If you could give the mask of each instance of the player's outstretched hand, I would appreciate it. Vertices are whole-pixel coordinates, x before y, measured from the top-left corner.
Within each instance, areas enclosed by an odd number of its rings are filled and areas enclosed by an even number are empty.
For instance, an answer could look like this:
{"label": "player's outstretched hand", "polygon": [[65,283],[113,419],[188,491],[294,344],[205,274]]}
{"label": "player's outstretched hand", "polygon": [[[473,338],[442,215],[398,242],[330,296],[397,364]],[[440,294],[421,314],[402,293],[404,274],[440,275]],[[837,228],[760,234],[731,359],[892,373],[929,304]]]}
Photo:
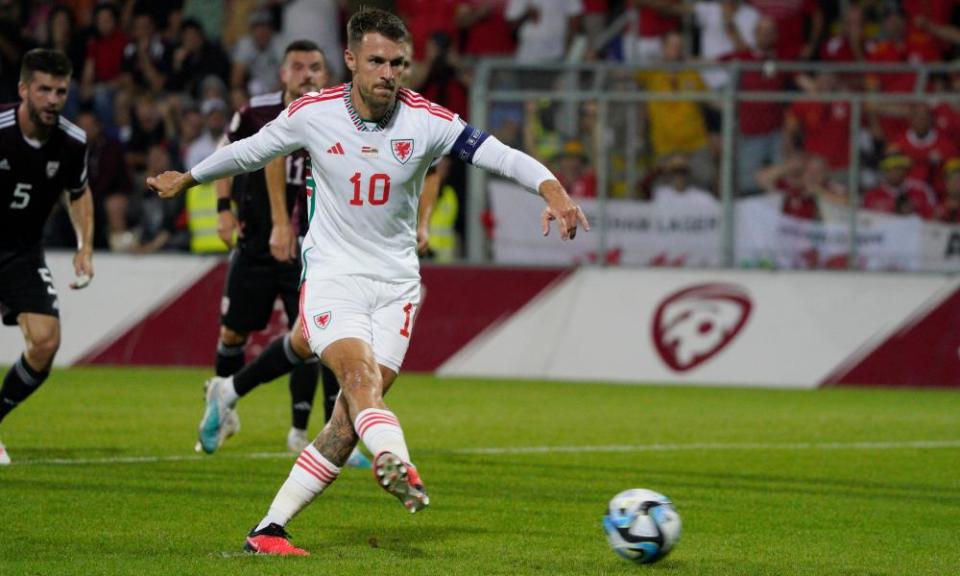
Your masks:
{"label": "player's outstretched hand", "polygon": [[76,277],[75,281],[69,284],[70,288],[76,290],[85,288],[91,281],[94,275],[92,261],[92,251],[81,249],[76,252],[73,259]]}
{"label": "player's outstretched hand", "polygon": [[550,180],[543,183],[540,188],[540,194],[548,202],[541,215],[541,228],[544,236],[548,236],[550,229],[550,222],[556,220],[559,228],[561,240],[574,239],[579,225],[586,231],[590,231],[590,224],[579,206],[572,201],[567,193],[559,182],[555,180]]}
{"label": "player's outstretched hand", "polygon": [[193,179],[189,172],[185,173],[174,171],[168,171],[155,176],[146,178],[146,183],[149,188],[154,191],[163,199],[174,198],[196,183]]}

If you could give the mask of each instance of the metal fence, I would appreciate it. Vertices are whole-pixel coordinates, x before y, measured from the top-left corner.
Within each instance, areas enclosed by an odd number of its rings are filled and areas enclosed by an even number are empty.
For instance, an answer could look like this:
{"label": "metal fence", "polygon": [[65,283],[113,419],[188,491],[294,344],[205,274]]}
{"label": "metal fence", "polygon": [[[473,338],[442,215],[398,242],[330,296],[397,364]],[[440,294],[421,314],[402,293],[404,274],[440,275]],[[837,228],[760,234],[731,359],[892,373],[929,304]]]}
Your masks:
{"label": "metal fence", "polygon": [[[714,190],[721,206],[720,227],[715,248],[717,265],[728,267],[743,265],[737,254],[738,218],[743,182],[737,182],[735,161],[742,139],[738,129],[738,108],[745,103],[843,102],[849,104],[849,165],[845,172],[846,209],[832,212],[844,215],[848,266],[854,269],[864,240],[859,229],[865,222],[861,207],[863,167],[861,141],[865,132],[862,121],[877,107],[921,102],[926,103],[943,102],[960,107],[960,94],[947,91],[931,92],[932,81],[960,72],[960,66],[944,64],[919,66],[900,64],[841,64],[786,62],[664,63],[642,65],[594,64],[523,65],[512,61],[485,60],[478,63],[470,90],[470,123],[496,133],[497,119],[505,114],[523,123],[529,120],[522,109],[538,102],[552,107],[555,131],[587,142],[596,181],[594,234],[599,235],[599,254],[606,254],[610,246],[610,202],[616,200],[614,190],[627,190],[626,200],[635,199],[633,192],[646,175],[645,160],[649,158],[641,116],[644,106],[658,102],[692,102],[712,108],[720,124],[714,136],[719,146],[717,185]],[[489,261],[493,256],[493,247],[481,215],[490,208],[490,177],[481,170],[471,169],[467,177],[465,232],[466,259],[473,262]],[[812,92],[795,90],[753,91],[740,88],[745,74],[785,74],[798,78],[824,73],[850,80],[842,91]],[[638,75],[649,72],[677,72],[725,73],[728,77],[723,89],[714,91],[676,89],[668,92],[643,90],[636,81]],[[886,93],[858,88],[860,78],[908,74],[914,77],[911,91]],[[596,112],[591,134],[579,133],[578,113],[586,104]],[[920,270],[930,269],[921,263],[917,265],[889,265],[891,269]],[[616,160],[617,182],[613,182],[611,160]]]}

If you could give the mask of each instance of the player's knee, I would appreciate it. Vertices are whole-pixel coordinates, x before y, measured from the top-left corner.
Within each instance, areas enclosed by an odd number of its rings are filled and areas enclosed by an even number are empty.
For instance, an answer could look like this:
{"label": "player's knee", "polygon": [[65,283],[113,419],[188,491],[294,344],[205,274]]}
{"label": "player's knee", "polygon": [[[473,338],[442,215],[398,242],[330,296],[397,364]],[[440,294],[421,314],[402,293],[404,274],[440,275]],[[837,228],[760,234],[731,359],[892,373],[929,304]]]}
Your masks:
{"label": "player's knee", "polygon": [[360,395],[368,395],[377,393],[380,375],[375,366],[370,366],[367,362],[361,361],[351,361],[343,364],[338,378],[343,393],[349,397],[354,397]]}
{"label": "player's knee", "polygon": [[225,326],[221,326],[220,333],[220,342],[227,346],[236,346],[245,345],[249,334],[235,331]]}
{"label": "player's knee", "polygon": [[45,366],[49,364],[53,359],[60,346],[60,337],[59,330],[52,328],[53,329],[38,331],[33,331],[27,341],[27,348],[28,356],[33,360]]}

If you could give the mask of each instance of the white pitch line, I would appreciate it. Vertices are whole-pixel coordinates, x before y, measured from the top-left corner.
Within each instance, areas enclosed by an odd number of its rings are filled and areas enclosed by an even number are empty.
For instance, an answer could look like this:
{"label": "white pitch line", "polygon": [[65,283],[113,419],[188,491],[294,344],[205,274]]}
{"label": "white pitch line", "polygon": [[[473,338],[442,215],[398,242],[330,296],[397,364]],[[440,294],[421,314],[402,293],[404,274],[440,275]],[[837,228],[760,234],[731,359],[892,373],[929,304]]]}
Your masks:
{"label": "white pitch line", "polygon": [[791,443],[696,443],[674,444],[618,445],[577,446],[553,446],[486,448],[463,449],[453,451],[459,454],[484,455],[512,455],[558,453],[604,453],[676,451],[755,450],[840,450],[844,449],[865,450],[882,450],[916,448],[925,449],[950,448],[960,448],[960,440],[919,440],[917,441],[832,442],[816,443],[811,442]]}
{"label": "white pitch line", "polygon": [[[113,464],[150,464],[155,463],[199,461],[215,457],[193,454],[187,455],[153,456],[139,456],[71,459],[63,458],[13,460],[13,465],[90,465]],[[289,452],[260,452],[258,453],[238,453],[217,455],[215,459],[244,460],[267,459],[294,459],[296,454]]]}
{"label": "white pitch line", "polygon": [[[706,451],[769,450],[885,450],[908,449],[939,449],[960,448],[960,440],[917,440],[909,441],[814,442],[776,443],[701,443],[573,446],[490,447],[430,451],[436,454],[479,455],[512,455],[566,453],[615,453],[638,452]],[[228,460],[285,459],[293,461],[295,454],[288,452],[256,452],[252,453],[231,453],[209,456],[193,454],[162,456],[139,456],[71,459],[61,458],[14,460],[14,465],[85,465],[142,464],[201,461],[207,459]]]}

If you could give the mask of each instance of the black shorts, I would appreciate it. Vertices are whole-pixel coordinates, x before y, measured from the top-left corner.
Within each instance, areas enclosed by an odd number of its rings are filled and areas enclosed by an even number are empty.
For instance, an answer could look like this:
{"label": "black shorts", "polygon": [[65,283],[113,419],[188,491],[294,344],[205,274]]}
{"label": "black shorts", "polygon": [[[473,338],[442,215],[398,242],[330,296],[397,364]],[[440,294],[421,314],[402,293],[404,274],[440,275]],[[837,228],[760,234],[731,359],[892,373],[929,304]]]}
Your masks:
{"label": "black shorts", "polygon": [[265,329],[272,315],[275,301],[280,297],[291,327],[298,315],[299,291],[301,268],[299,263],[281,263],[271,258],[253,258],[241,250],[237,250],[232,254],[221,304],[221,325],[236,332],[248,333]]}
{"label": "black shorts", "polygon": [[59,305],[50,270],[46,265],[42,249],[38,248],[20,252],[0,252],[0,313],[4,325],[12,326],[17,324],[17,317],[22,313],[36,313],[59,318]]}

